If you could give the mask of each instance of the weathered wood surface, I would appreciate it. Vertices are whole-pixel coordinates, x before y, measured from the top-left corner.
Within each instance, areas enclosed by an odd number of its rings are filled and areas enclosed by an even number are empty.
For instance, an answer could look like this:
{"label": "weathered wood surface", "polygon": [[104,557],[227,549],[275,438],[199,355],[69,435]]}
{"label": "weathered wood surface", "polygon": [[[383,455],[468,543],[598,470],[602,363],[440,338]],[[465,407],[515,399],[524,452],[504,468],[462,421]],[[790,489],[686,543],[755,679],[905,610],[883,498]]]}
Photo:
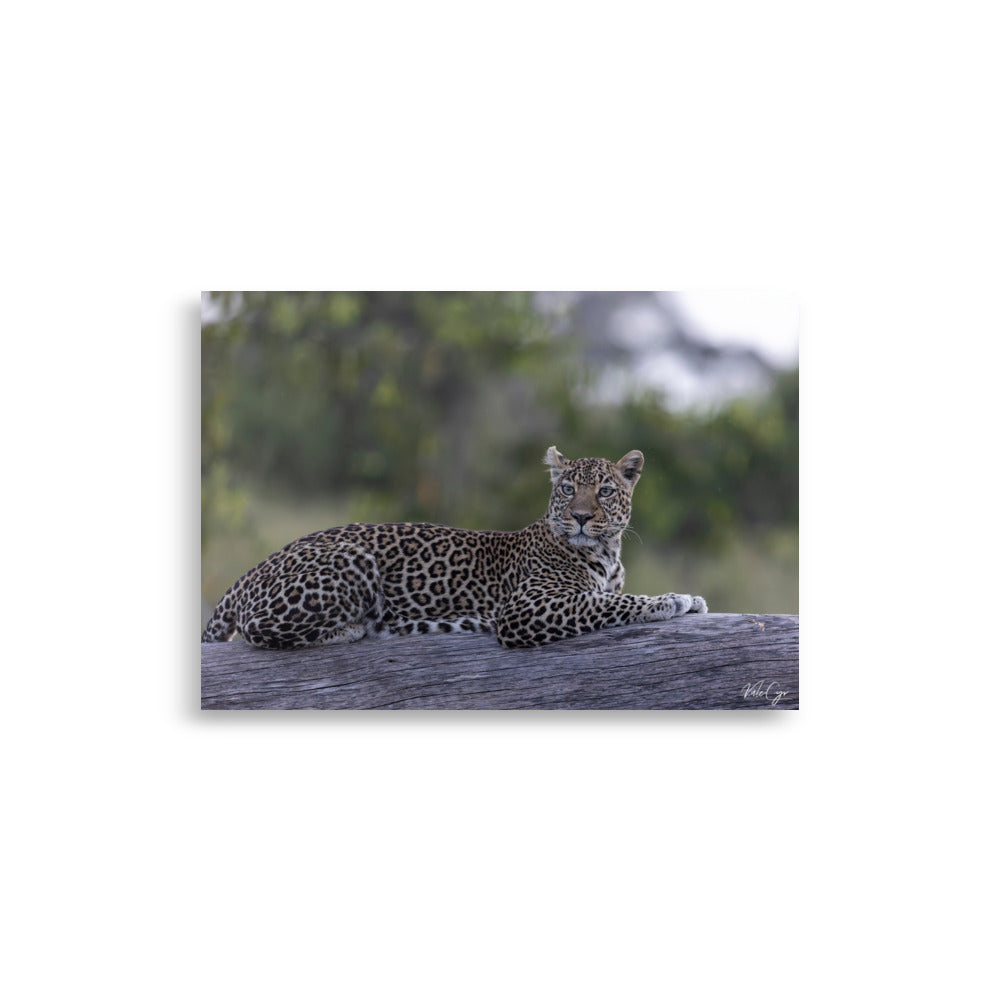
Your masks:
{"label": "weathered wood surface", "polygon": [[240,641],[202,645],[202,709],[798,709],[798,615],[709,614],[609,629],[532,650],[505,650],[489,635],[436,635],[393,638],[291,651],[262,651]]}

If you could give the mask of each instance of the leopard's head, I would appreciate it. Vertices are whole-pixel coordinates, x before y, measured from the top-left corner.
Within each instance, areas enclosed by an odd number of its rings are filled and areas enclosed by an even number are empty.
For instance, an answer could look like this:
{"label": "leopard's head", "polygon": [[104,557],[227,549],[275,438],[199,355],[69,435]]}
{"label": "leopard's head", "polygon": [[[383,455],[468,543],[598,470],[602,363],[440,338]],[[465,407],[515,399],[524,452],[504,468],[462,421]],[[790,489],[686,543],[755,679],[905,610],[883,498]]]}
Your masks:
{"label": "leopard's head", "polygon": [[616,463],[600,458],[585,458],[569,461],[553,446],[548,449],[544,462],[549,468],[553,485],[546,519],[554,534],[575,546],[590,547],[617,540],[628,525],[631,513],[631,496],[644,464],[643,454],[637,450],[631,451]]}

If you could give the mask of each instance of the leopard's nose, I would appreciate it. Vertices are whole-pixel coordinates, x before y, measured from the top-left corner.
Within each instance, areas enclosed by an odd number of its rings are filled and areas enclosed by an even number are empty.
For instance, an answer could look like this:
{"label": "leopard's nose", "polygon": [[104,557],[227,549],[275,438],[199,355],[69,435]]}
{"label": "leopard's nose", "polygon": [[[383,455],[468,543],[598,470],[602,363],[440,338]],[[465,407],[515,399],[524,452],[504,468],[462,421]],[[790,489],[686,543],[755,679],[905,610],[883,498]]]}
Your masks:
{"label": "leopard's nose", "polygon": [[590,520],[595,516],[591,513],[584,513],[572,512],[573,518],[578,522],[581,527],[585,525]]}

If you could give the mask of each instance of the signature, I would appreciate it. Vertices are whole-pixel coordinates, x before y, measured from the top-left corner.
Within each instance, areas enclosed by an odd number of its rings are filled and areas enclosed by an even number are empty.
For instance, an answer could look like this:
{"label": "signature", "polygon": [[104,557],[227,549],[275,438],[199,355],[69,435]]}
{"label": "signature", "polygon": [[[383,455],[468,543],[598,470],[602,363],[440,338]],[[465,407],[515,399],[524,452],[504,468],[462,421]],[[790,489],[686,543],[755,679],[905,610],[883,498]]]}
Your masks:
{"label": "signature", "polygon": [[772,706],[776,705],[780,699],[790,693],[786,690],[781,690],[778,686],[777,682],[770,682],[765,685],[765,681],[761,680],[753,683],[749,683],[744,686],[742,690],[742,695],[744,699],[751,698],[763,698],[768,700]]}

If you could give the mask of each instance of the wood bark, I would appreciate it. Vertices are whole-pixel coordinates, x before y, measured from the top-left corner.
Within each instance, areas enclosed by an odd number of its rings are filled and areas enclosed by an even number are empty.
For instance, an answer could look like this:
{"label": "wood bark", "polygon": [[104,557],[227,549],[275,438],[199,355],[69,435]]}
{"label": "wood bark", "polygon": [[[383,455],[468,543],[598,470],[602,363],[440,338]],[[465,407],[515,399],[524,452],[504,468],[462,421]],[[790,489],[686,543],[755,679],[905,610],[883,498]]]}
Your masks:
{"label": "wood bark", "polygon": [[489,635],[419,635],[289,651],[258,650],[241,641],[202,644],[202,709],[584,709],[798,709],[798,615],[707,614],[686,616],[662,622],[611,628],[535,649],[505,650]]}

